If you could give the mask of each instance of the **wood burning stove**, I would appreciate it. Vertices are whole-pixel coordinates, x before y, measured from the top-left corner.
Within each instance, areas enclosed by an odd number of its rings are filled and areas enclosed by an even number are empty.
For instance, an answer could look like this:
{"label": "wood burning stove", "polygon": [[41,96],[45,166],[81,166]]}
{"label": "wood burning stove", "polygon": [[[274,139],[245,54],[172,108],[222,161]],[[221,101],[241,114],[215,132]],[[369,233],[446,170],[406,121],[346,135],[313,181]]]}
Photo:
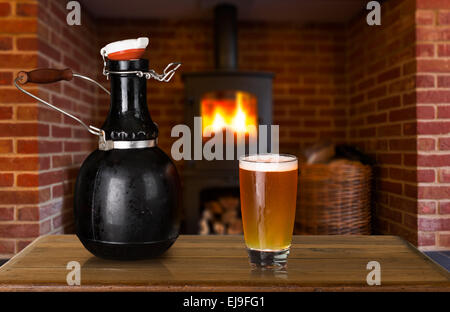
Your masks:
{"label": "wood burning stove", "polygon": [[[187,73],[182,76],[185,84],[186,99],[185,120],[187,125],[192,129],[194,128],[194,116],[201,116],[203,121],[203,127],[210,125],[216,131],[231,129],[236,132],[245,131],[245,125],[272,125],[272,87],[273,73],[244,71],[238,70],[237,31],[237,11],[235,6],[226,4],[216,6],[214,13],[214,34],[215,70],[204,72]],[[200,194],[210,189],[216,192],[219,187],[225,189],[238,188],[238,160],[188,160],[183,172],[184,180],[184,214],[185,220],[183,228],[185,233],[192,234],[198,234],[201,209]],[[267,145],[270,146],[270,137]]]}

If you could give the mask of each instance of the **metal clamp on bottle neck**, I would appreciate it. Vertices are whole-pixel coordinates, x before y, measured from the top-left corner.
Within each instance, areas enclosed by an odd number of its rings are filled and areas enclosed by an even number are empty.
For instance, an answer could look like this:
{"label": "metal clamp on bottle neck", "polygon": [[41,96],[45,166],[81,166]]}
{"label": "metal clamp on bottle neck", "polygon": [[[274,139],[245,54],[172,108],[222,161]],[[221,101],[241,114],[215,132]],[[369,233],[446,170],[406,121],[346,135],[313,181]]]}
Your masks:
{"label": "metal clamp on bottle neck", "polygon": [[158,81],[163,82],[169,82],[174,75],[177,69],[181,66],[181,62],[173,62],[168,64],[164,70],[162,74],[158,74],[155,70],[152,69],[147,72],[139,71],[138,70],[132,71],[111,71],[107,68],[106,57],[106,52],[102,49],[103,69],[103,75],[109,79],[110,74],[133,74],[140,78],[145,77],[147,80],[152,78]]}
{"label": "metal clamp on bottle neck", "polygon": [[96,128],[92,126],[89,126],[93,129],[100,132],[98,144],[99,144],[99,150],[106,151],[114,149],[138,149],[154,147],[157,145],[157,139],[148,140],[130,141],[120,141],[106,140],[105,132],[101,129]]}

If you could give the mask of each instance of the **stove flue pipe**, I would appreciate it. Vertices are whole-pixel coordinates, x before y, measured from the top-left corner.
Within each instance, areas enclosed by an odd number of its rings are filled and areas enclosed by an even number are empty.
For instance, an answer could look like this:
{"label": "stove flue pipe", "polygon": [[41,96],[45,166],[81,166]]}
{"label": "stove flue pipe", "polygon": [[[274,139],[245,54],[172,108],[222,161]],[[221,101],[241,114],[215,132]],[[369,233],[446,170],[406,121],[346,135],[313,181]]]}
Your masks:
{"label": "stove flue pipe", "polygon": [[237,10],[235,6],[230,4],[218,4],[214,10],[214,41],[215,63],[216,70],[237,70],[238,65],[237,44]]}

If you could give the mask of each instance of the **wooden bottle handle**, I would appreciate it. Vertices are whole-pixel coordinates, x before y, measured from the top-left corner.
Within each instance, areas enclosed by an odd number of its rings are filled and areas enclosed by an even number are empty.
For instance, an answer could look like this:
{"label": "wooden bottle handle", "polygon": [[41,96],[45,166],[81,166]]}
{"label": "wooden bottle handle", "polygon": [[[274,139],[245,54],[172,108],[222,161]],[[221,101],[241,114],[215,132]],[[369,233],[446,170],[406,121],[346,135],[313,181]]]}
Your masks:
{"label": "wooden bottle handle", "polygon": [[63,80],[69,81],[72,80],[73,76],[72,70],[68,68],[60,70],[61,69],[44,68],[42,69],[37,69],[29,72],[21,71],[18,74],[18,82],[23,85],[29,82],[33,83],[44,84],[57,82]]}

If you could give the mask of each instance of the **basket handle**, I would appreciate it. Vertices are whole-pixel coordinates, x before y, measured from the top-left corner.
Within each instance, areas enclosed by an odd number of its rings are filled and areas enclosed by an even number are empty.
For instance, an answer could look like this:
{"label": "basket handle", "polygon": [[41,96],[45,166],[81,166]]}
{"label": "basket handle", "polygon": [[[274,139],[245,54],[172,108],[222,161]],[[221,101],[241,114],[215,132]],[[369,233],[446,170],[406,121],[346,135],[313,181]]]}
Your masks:
{"label": "basket handle", "polygon": [[22,92],[43,104],[73,119],[82,125],[88,131],[92,134],[99,136],[104,139],[105,137],[104,131],[91,125],[89,126],[84,123],[81,119],[61,109],[31,93],[20,87],[30,82],[44,84],[57,82],[63,80],[70,81],[74,77],[81,78],[95,84],[108,94],[111,93],[99,83],[88,77],[74,73],[68,68],[62,70],[49,68],[45,68],[43,69],[38,69],[28,72],[22,71],[18,73],[17,77],[14,81],[14,85]]}

